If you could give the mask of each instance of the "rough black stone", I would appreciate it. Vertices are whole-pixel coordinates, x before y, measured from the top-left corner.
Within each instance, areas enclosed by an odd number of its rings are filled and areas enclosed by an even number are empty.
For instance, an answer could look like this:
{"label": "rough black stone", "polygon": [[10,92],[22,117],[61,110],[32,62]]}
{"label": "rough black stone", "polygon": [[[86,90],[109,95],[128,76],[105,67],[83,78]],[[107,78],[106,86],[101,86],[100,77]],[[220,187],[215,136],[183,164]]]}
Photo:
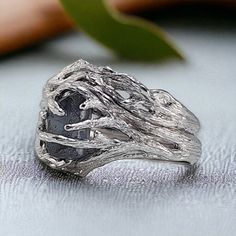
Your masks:
{"label": "rough black stone", "polygon": [[[48,111],[48,114],[46,126],[46,131],[50,133],[61,135],[72,138],[76,138],[81,140],[85,140],[90,138],[90,129],[84,129],[80,131],[66,131],[63,127],[67,124],[77,123],[89,119],[92,115],[92,109],[85,110],[81,110],[79,107],[85,100],[84,96],[77,92],[73,92],[69,96],[65,97],[61,96],[56,99],[61,108],[66,112],[65,116],[59,116],[54,114],[50,111]],[[84,161],[96,150],[94,149],[75,148],[62,145],[55,143],[46,143],[46,148],[48,153],[59,159],[68,159]]]}

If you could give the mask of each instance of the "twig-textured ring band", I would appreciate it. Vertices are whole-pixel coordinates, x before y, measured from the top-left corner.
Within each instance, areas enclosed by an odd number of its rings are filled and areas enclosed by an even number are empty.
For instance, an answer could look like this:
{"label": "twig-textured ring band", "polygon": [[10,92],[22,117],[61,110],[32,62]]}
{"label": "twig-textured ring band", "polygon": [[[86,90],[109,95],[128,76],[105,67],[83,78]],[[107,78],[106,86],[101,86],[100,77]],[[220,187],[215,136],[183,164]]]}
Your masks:
{"label": "twig-textured ring band", "polygon": [[51,78],[44,87],[36,138],[36,155],[44,162],[52,168],[73,173],[82,177],[88,174],[93,169],[113,161],[124,159],[151,159],[193,163],[197,161],[201,154],[201,144],[196,136],[200,128],[199,120],[184,106],[166,91],[157,89],[149,89],[134,78],[126,74],[116,72],[108,67],[96,67],[83,60],[79,60],[63,69],[59,74]]}

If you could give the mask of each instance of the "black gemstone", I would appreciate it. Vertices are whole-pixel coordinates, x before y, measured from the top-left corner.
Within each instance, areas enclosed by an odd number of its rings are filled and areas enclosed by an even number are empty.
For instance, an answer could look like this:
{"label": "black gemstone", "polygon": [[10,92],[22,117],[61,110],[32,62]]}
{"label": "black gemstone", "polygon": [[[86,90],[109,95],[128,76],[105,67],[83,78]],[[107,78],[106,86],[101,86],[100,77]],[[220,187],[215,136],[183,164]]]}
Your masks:
{"label": "black gemstone", "polygon": [[[54,114],[48,109],[48,115],[46,123],[46,131],[50,133],[55,134],[62,135],[68,137],[82,140],[86,140],[90,139],[90,129],[84,129],[80,131],[66,131],[63,127],[67,124],[71,124],[76,123],[90,119],[92,115],[92,109],[85,110],[81,110],[79,107],[85,100],[84,96],[77,92],[73,92],[68,96],[63,97],[63,93],[62,95],[57,97],[56,100],[61,108],[67,113],[63,116],[59,116]],[[89,156],[98,149],[74,148],[55,143],[51,143],[47,142],[46,145],[47,152],[53,156],[59,159],[63,159],[76,160],[82,161],[88,159]]]}

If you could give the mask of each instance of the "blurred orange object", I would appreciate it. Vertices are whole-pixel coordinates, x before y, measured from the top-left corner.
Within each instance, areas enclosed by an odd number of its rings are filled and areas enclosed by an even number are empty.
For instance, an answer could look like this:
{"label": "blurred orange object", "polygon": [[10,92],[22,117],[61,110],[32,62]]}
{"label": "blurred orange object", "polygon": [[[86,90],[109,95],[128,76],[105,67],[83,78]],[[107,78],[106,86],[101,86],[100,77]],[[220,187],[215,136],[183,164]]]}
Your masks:
{"label": "blurred orange object", "polygon": [[232,6],[230,5],[236,6],[236,0],[109,0],[115,7],[121,11],[128,12],[137,12],[141,10],[146,10],[161,7],[166,7],[175,5],[180,4],[205,4],[203,3],[215,5],[216,4],[227,6],[227,5]]}
{"label": "blurred orange object", "polygon": [[0,54],[4,54],[12,52],[16,50],[36,43],[44,39],[50,38],[71,28],[72,28],[72,22],[65,14],[62,8],[57,0],[39,0],[35,1],[29,0],[12,0],[8,1],[2,0],[4,1],[0,1]]}
{"label": "blurred orange object", "polygon": [[[11,53],[17,50],[37,43],[69,30],[73,27],[73,23],[65,13],[58,0],[39,0],[35,1],[31,0],[0,0],[0,55]],[[108,0],[116,9],[126,12],[133,12],[151,8],[171,5],[175,5],[181,3],[193,3],[206,2],[226,4],[232,4],[236,7],[236,0]]]}

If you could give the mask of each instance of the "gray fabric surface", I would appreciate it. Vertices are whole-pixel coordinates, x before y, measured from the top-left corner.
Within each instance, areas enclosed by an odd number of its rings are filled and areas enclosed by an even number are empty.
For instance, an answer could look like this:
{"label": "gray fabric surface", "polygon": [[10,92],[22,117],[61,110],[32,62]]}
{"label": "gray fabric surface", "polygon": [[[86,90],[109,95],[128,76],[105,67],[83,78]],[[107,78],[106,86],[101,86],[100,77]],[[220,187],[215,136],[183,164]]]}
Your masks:
{"label": "gray fabric surface", "polygon": [[[115,58],[83,36],[76,34],[49,43],[36,50],[13,57],[0,62],[0,109],[1,113],[0,130],[0,235],[12,236],[71,235],[138,235],[206,235],[210,236],[223,235],[227,236],[235,235],[236,227],[236,91],[236,30],[216,31],[194,29],[182,30],[169,27],[168,29],[187,57],[187,63],[171,62],[164,64],[138,64],[123,61]],[[109,164],[92,172],[88,177],[82,180],[50,170],[36,160],[34,156],[34,136],[42,87],[46,80],[66,65],[81,57],[86,60],[101,65],[109,65],[116,70],[132,74],[150,88],[161,88],[170,92],[198,116],[203,126],[199,136],[203,145],[203,153],[199,162],[192,167],[145,161],[120,161]]]}

